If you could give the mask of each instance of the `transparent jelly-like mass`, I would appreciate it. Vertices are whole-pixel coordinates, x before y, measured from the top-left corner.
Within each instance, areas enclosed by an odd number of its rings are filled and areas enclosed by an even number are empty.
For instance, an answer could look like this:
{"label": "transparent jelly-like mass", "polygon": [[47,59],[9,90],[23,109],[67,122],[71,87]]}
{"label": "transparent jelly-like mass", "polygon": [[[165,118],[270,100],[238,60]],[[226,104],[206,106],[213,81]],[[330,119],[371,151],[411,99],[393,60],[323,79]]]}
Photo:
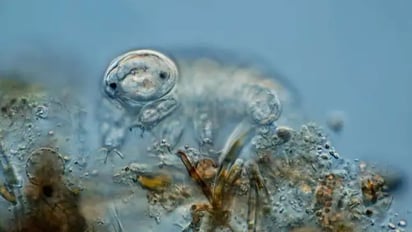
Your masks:
{"label": "transparent jelly-like mass", "polygon": [[[103,87],[105,94],[101,100],[114,103],[112,108],[101,114],[105,119],[104,141],[101,145],[112,149],[121,147],[127,138],[119,138],[119,119],[109,115],[119,115],[119,111],[124,111],[121,121],[124,130],[137,127],[145,131],[151,131],[157,137],[161,136],[162,127],[176,118],[183,120],[190,129],[203,151],[211,150],[219,134],[216,129],[229,125],[233,126],[244,120],[257,125],[270,125],[279,119],[282,111],[280,99],[284,100],[284,104],[291,106],[290,94],[279,81],[253,68],[239,67],[235,65],[224,65],[212,59],[178,60],[177,65],[165,55],[159,52],[150,50],[137,50],[125,53],[112,61],[103,79]],[[113,129],[106,129],[109,124],[116,125]],[[180,141],[166,141],[172,144],[178,144]],[[120,102],[120,110],[115,105]],[[161,78],[164,73],[168,78]],[[118,143],[109,143],[110,140]],[[178,73],[176,66],[180,69]],[[218,131],[229,131],[226,129]]]}
{"label": "transparent jelly-like mass", "polygon": [[276,76],[251,66],[243,66],[206,57],[193,58],[179,57],[173,61],[161,52],[150,50],[137,50],[123,54],[111,62],[101,84],[94,87],[101,93],[98,102],[88,99],[77,99],[70,89],[54,92],[34,84],[0,79],[0,231],[186,231],[278,231],[282,232],[317,231],[406,231],[407,221],[395,223],[395,216],[388,210],[392,201],[387,178],[367,163],[345,159],[333,145],[321,128],[314,124],[302,123],[297,96],[286,82]]}
{"label": "transparent jelly-like mass", "polygon": [[135,50],[122,55],[113,60],[109,66],[104,76],[103,85],[104,91],[109,97],[119,101],[126,107],[133,107],[143,102],[146,102],[158,99],[172,90],[176,83],[178,74],[174,62],[164,55],[158,52],[150,50]]}
{"label": "transparent jelly-like mass", "polygon": [[263,125],[267,125],[272,123],[276,121],[280,117],[281,113],[281,105],[279,100],[275,91],[273,90],[258,86],[252,85],[244,88],[244,90],[248,96],[246,98],[247,111],[251,120],[255,123]]}

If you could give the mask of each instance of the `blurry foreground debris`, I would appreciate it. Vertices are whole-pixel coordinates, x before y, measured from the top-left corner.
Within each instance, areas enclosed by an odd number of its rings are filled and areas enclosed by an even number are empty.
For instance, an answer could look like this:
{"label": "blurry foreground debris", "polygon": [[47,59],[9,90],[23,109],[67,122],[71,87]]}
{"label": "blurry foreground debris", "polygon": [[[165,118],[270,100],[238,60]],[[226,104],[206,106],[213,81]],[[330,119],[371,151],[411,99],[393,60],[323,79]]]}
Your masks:
{"label": "blurry foreground debris", "polygon": [[345,116],[343,112],[339,111],[333,111],[329,113],[327,117],[327,125],[329,128],[331,130],[336,133],[340,133],[343,129],[345,124]]}

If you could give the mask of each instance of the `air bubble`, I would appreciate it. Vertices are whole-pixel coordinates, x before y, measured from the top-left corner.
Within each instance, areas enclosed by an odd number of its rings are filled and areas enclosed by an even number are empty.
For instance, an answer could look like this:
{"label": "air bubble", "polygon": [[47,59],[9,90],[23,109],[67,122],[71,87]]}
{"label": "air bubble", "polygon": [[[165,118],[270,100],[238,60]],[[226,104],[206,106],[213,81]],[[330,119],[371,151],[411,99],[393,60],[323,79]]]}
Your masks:
{"label": "air bubble", "polygon": [[402,219],[398,222],[398,226],[403,228],[407,226],[407,221],[403,219]]}
{"label": "air bubble", "polygon": [[156,100],[164,96],[172,90],[176,84],[178,73],[177,68],[173,61],[163,54],[156,51],[148,50],[137,50],[123,54],[112,61],[105,74],[103,84],[104,91],[109,97],[117,100],[127,106],[132,107],[137,105],[140,106],[146,102]]}

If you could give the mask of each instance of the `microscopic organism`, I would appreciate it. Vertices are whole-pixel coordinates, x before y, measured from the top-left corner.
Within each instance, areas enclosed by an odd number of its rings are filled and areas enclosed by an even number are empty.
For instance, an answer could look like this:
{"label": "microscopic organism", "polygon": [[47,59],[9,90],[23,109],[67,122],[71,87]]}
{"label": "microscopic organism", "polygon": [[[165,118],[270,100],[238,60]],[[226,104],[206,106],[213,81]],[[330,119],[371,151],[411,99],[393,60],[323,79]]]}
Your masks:
{"label": "microscopic organism", "polygon": [[[267,125],[273,123],[279,118],[282,111],[279,97],[276,90],[283,87],[274,80],[269,80],[261,73],[246,69],[237,70],[233,67],[223,67],[222,71],[217,63],[211,60],[201,60],[186,64],[176,64],[162,53],[150,50],[137,50],[123,54],[112,61],[103,78],[103,99],[102,108],[107,110],[101,112],[102,122],[101,129],[103,146],[107,149],[108,153],[114,152],[122,157],[118,150],[125,142],[128,130],[139,127],[143,131],[150,131],[158,137],[166,130],[179,134],[181,124],[192,122],[196,137],[202,149],[209,152],[215,142],[217,129],[226,119],[231,123],[247,118],[251,123],[258,125]],[[180,136],[171,136],[166,142],[174,145],[179,142]],[[182,72],[178,73],[177,66],[182,67]]]}
{"label": "microscopic organism", "polygon": [[[92,99],[79,99],[68,90],[54,91],[41,84],[0,78],[0,231],[185,231],[287,232],[318,231],[330,232],[373,231],[406,231],[407,223],[404,219],[394,222],[396,216],[389,211],[393,197],[388,190],[391,181],[371,166],[359,161],[346,159],[339,153],[323,130],[314,123],[304,122],[294,100],[295,94],[278,78],[255,68],[218,61],[209,57],[172,59],[162,53],[152,50],[135,50],[121,55],[112,61],[96,88],[101,94],[97,103]],[[102,149],[106,152],[103,158],[97,151]]]}

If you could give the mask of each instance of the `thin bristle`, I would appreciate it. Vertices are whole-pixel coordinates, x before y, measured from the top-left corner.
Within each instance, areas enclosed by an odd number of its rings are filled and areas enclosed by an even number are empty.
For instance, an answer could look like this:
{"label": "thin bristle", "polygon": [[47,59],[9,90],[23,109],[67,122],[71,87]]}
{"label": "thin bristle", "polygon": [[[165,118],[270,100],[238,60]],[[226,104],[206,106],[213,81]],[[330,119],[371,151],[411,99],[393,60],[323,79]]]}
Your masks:
{"label": "thin bristle", "polygon": [[225,202],[225,208],[227,208],[231,207],[233,200],[233,196],[237,193],[235,193],[237,188],[235,186],[236,181],[238,181],[241,175],[242,167],[241,165],[235,164],[234,164],[230,170],[226,178],[225,179],[225,187],[224,191],[222,195],[222,202]]}
{"label": "thin bristle", "polygon": [[245,122],[241,122],[235,129],[229,137],[222,151],[222,153],[220,157],[219,158],[219,163],[220,167],[218,173],[218,178],[220,173],[224,168],[229,169],[240,155],[242,149],[246,143],[247,140],[250,135],[251,130],[251,126],[247,123]]}
{"label": "thin bristle", "polygon": [[248,232],[255,232],[257,229],[258,221],[259,217],[259,213],[261,210],[261,205],[262,203],[260,198],[260,194],[262,190],[267,188],[266,187],[264,181],[261,175],[257,164],[255,163],[250,163],[250,184],[248,204],[248,219],[247,217]]}
{"label": "thin bristle", "polygon": [[248,232],[255,232],[256,230],[256,219],[257,212],[256,205],[256,201],[258,193],[257,191],[256,184],[251,182],[250,187],[248,201],[248,207],[247,224]]}

